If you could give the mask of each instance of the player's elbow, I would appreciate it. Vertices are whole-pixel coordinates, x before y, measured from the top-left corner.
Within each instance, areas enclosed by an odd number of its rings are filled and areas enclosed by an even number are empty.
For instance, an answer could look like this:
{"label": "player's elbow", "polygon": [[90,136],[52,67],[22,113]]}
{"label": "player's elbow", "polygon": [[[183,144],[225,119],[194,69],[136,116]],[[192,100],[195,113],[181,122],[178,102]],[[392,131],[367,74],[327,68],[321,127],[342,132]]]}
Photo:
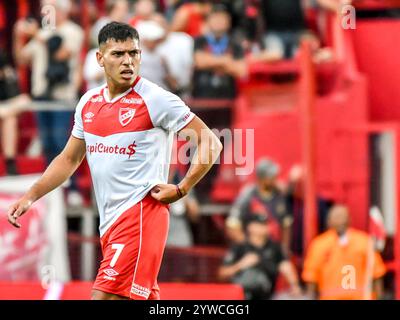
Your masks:
{"label": "player's elbow", "polygon": [[223,145],[217,136],[213,133],[212,138],[212,148],[215,153],[215,154],[219,155],[222,151],[223,149]]}
{"label": "player's elbow", "polygon": [[216,145],[216,149],[218,154],[220,154],[221,153],[223,149],[223,145],[219,139],[217,137],[216,139],[216,143],[215,141]]}

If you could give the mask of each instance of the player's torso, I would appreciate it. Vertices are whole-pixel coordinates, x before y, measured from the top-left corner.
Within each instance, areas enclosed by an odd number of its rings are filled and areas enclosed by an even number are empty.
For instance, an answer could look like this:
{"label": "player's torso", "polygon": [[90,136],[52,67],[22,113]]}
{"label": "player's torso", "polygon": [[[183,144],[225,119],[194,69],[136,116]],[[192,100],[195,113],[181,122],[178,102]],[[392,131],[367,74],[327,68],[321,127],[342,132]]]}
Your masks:
{"label": "player's torso", "polygon": [[86,150],[86,154],[92,177],[97,200],[100,212],[105,214],[103,221],[109,221],[119,209],[147,192],[150,187],[158,183],[165,183],[168,172],[169,163],[168,159],[170,154],[169,148],[171,137],[170,133],[159,127],[154,127],[147,105],[143,98],[133,89],[117,99],[109,100],[103,90],[89,98],[82,110],[82,120]]}
{"label": "player's torso", "polygon": [[[129,165],[129,171],[136,168],[131,164],[147,162],[150,159],[156,157],[160,147],[165,147],[166,143],[163,139],[167,139],[168,135],[163,129],[153,127],[148,109],[143,99],[135,91],[131,91],[119,99],[107,102],[102,93],[93,96],[86,104],[82,110],[83,127],[84,131],[86,145],[87,157],[94,165],[99,164],[102,172],[106,167],[110,167],[117,164],[120,166]],[[110,169],[118,171],[118,168],[110,168]],[[96,171],[96,165],[91,168]]]}

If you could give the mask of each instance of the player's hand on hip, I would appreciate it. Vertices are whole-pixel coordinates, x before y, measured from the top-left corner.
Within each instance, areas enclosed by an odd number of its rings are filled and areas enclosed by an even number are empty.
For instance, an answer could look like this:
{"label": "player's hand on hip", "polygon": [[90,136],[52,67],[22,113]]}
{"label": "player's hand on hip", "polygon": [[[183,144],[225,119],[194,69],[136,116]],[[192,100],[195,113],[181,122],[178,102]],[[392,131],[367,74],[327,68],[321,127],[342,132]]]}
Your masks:
{"label": "player's hand on hip", "polygon": [[32,201],[23,198],[11,205],[7,213],[8,217],[8,220],[14,227],[19,228],[21,227],[21,224],[17,221],[19,217],[23,215],[26,211],[28,211],[32,204]]}
{"label": "player's hand on hip", "polygon": [[165,204],[173,203],[181,198],[177,191],[176,185],[172,184],[158,184],[152,188],[150,192],[152,197],[157,200]]}

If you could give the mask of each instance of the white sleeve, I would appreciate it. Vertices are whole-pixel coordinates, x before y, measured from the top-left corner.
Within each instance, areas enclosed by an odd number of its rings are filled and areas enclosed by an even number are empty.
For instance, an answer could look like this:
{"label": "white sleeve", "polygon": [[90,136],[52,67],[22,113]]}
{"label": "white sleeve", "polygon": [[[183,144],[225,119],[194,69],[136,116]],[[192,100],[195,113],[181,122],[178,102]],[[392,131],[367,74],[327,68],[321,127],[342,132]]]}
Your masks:
{"label": "white sleeve", "polygon": [[83,108],[88,101],[93,95],[93,91],[91,90],[84,94],[81,98],[77,105],[74,116],[74,123],[71,135],[79,139],[84,139],[84,134],[82,116],[82,112]]}
{"label": "white sleeve", "polygon": [[194,118],[195,114],[191,112],[190,108],[177,96],[165,90],[159,90],[156,95],[153,96],[149,102],[150,114],[151,118],[153,122],[154,126],[163,128],[169,131],[177,132],[187,125],[190,121]]}

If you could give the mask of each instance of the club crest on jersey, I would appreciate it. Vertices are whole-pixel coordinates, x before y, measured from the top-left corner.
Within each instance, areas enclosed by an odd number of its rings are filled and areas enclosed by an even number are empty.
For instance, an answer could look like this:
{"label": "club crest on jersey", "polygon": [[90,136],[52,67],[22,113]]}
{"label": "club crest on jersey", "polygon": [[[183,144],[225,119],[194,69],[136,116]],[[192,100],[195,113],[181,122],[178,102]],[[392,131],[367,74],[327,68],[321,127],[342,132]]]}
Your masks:
{"label": "club crest on jersey", "polygon": [[119,111],[119,121],[122,126],[125,126],[131,122],[135,114],[136,110],[137,109],[127,108],[120,108]]}

